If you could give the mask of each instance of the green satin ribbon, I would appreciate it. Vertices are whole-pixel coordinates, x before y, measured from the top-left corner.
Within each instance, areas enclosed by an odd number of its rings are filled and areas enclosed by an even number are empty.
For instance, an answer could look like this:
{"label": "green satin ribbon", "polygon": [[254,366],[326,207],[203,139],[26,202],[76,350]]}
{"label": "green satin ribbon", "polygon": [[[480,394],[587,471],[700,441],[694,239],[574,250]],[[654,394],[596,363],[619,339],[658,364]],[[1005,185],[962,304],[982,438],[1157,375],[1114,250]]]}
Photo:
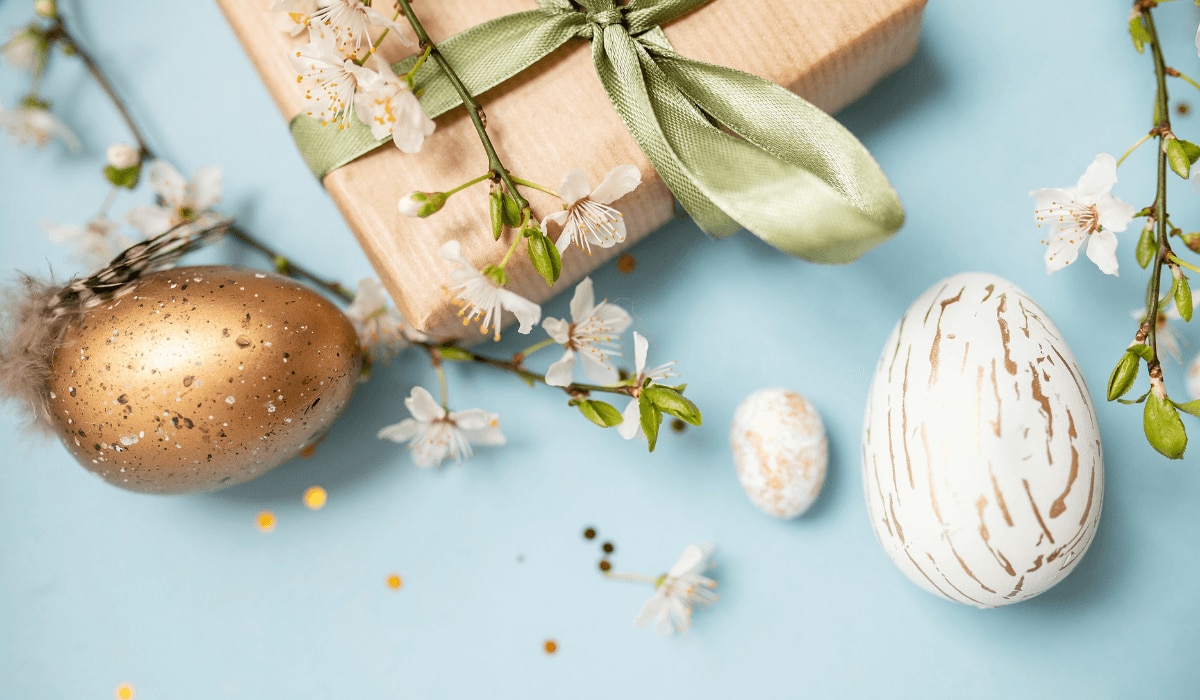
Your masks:
{"label": "green satin ribbon", "polygon": [[[903,208],[885,175],[861,143],[830,116],[783,87],[747,73],[685,58],[673,51],[659,26],[704,4],[709,0],[633,0],[619,8],[613,0],[539,0],[540,8],[498,18],[465,31],[437,45],[472,95],[480,94],[524,70],[575,37],[590,40],[597,76],[624,123],[668,187],[702,230],[713,237],[724,237],[744,228],[780,250],[821,263],[848,263],[896,232],[903,222]],[[302,114],[292,121],[292,133],[309,167],[320,177],[387,142],[373,138],[369,128],[356,120],[343,131],[322,127],[317,120]],[[432,119],[462,104],[441,68],[430,62],[417,71],[416,86],[423,108]],[[415,57],[393,66],[398,75],[410,70]]]}

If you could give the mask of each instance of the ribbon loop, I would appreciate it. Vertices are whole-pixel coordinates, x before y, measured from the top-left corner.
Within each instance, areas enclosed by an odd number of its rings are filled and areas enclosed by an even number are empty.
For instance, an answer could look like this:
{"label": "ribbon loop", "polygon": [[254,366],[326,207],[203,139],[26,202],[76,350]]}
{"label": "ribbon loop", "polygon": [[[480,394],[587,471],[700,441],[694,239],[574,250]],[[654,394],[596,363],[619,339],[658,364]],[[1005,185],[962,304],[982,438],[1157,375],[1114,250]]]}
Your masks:
{"label": "ribbon loop", "polygon": [[[704,4],[709,0],[633,0],[619,7],[611,0],[539,0],[539,8],[491,20],[439,43],[439,49],[472,95],[481,94],[544,58],[573,37],[590,40],[596,73],[616,111],[659,175],[704,232],[721,238],[743,228],[783,251],[818,263],[850,262],[897,231],[904,219],[902,205],[881,169],[858,140],[830,116],[786,89],[751,74],[682,57],[673,51],[660,26]],[[355,120],[348,130],[323,129],[313,118],[302,115],[292,121],[292,131],[303,156],[319,177],[388,141],[373,139],[369,128]],[[452,84],[432,61],[417,72],[416,85],[423,109],[435,118],[462,103]],[[392,67],[399,74],[411,69],[415,56]]]}

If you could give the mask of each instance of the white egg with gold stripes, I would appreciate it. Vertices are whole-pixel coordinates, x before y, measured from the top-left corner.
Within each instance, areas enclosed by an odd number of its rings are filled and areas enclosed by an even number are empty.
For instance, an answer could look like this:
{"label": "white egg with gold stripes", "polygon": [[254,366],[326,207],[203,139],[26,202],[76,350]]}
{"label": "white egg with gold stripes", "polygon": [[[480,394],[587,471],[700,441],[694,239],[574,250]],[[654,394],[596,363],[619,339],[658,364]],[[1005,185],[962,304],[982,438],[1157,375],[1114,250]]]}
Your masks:
{"label": "white egg with gold stripes", "polygon": [[906,576],[927,591],[961,604],[995,608],[1031,598],[1054,586],[1074,569],[1094,538],[1101,510],[1104,476],[1100,435],[1092,400],[1068,345],[1041,307],[1010,282],[990,274],[965,272],[933,285],[908,308],[885,344],[870,388],[863,431],[863,473],[867,504],[874,530],[889,557]]}

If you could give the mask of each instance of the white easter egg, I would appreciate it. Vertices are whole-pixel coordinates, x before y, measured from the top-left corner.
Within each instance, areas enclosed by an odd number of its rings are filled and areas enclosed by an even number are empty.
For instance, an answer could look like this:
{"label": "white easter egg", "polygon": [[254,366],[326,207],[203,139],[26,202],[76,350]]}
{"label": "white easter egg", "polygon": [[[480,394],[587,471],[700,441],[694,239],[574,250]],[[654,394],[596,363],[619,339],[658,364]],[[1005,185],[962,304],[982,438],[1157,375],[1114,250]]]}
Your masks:
{"label": "white easter egg", "polygon": [[807,511],[819,494],[826,476],[828,454],[826,433],[820,415],[809,401],[796,392],[780,388],[758,390],[743,400],[735,412],[731,425],[730,440],[736,470],[741,485],[752,502],[766,514],[780,518],[794,518]]}
{"label": "white easter egg", "polygon": [[928,289],[905,312],[884,347],[868,396],[863,436],[863,473],[868,509],[876,535],[894,564],[920,587],[950,600],[979,607],[995,607],[1022,601],[1048,590],[1072,571],[1095,537],[1103,496],[1103,462],[1098,423],[1084,379],[1064,339],[1042,309],[1013,284],[990,274],[968,273],[949,278]]}

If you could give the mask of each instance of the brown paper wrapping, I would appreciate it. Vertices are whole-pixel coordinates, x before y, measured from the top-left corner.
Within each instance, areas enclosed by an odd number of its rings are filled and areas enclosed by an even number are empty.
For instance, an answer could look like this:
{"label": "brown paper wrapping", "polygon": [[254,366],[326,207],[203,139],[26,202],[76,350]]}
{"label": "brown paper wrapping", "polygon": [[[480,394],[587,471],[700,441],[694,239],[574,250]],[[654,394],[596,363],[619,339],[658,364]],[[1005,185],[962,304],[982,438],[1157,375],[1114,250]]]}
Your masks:
{"label": "brown paper wrapping", "polygon": [[[480,268],[504,257],[512,231],[498,242],[491,239],[485,182],[455,196],[440,213],[424,220],[401,217],[396,201],[407,192],[445,190],[485,172],[489,166],[470,121],[460,108],[437,119],[437,129],[419,154],[408,156],[389,144],[329,174],[323,182],[405,317],[418,328],[438,337],[468,336],[445,285],[453,265],[439,256],[444,241],[460,239],[465,257]],[[534,272],[521,247],[508,268],[509,289],[540,304],[667,222],[674,214],[674,199],[624,127],[597,80],[586,41],[571,42],[541,62],[479,98],[487,116],[488,131],[508,169],[523,178],[557,189],[564,171],[580,168],[590,173],[593,187],[616,165],[632,162],[643,172],[641,187],[614,204],[625,213],[628,235],[625,244],[588,253],[574,247],[566,251],[560,280],[552,289]],[[925,0],[715,0],[663,27],[674,48],[684,56],[750,72],[782,84],[831,113],[863,95],[873,84],[908,61],[915,52]],[[275,28],[269,0],[217,0],[286,120],[304,111],[304,101],[287,55],[307,39],[293,38]],[[434,42],[491,19],[535,7],[533,0],[440,0],[415,7]],[[539,219],[562,206],[554,198],[523,189]],[[412,51],[389,39],[382,52],[391,62]]]}

